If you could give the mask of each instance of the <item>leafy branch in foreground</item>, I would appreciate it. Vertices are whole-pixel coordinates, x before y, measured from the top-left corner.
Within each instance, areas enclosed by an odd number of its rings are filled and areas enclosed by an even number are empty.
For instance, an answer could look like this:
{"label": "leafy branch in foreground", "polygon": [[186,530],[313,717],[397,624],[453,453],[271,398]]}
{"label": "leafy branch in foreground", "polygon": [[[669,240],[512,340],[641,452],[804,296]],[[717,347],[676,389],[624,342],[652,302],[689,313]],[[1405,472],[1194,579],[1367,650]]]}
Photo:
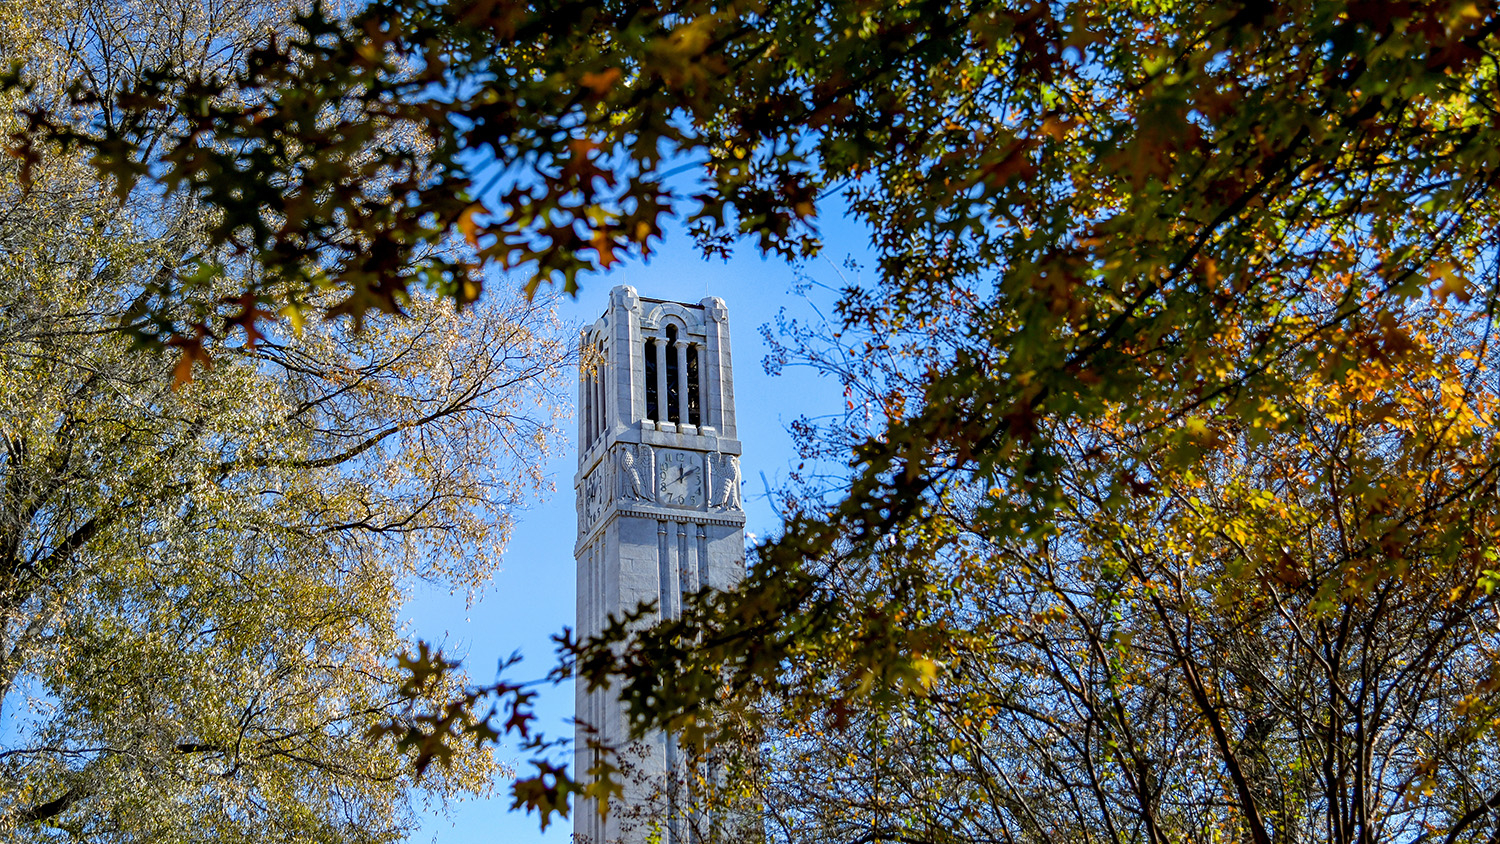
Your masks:
{"label": "leafy branch in foreground", "polygon": [[[483,265],[530,268],[529,292],[554,279],[573,292],[579,272],[608,268],[627,254],[646,255],[665,215],[687,212],[688,222],[723,230],[726,213],[778,233],[765,244],[787,252],[802,249],[795,222],[811,214],[815,190],[796,161],[766,160],[772,172],[753,174],[741,153],[714,165],[718,190],[680,197],[667,183],[682,158],[713,149],[754,149],[758,133],[737,141],[710,125],[736,98],[719,84],[724,71],[767,50],[755,37],[756,4],[722,7],[717,4],[446,2],[372,2],[344,21],[317,2],[248,53],[237,66],[204,72],[168,62],[145,68],[112,91],[70,86],[60,103],[32,103],[35,82],[14,71],[4,81],[26,123],[11,135],[23,185],[51,144],[82,152],[111,181],[122,202],[139,188],[185,194],[211,210],[208,237],[262,268],[227,308],[204,304],[184,315],[175,308],[226,270],[207,256],[145,282],[126,327],[143,341],[178,345],[187,356],[237,327],[253,334],[268,315],[323,311],[313,293],[334,289],[341,294],[326,314],[351,316],[358,325],[368,311],[399,313],[415,283],[466,304],[479,297]],[[454,257],[446,247],[459,236],[469,242],[472,258]]]}
{"label": "leafy branch in foreground", "polygon": [[[819,204],[832,191],[872,234],[876,279],[841,292],[836,332],[870,343],[856,352],[881,361],[901,334],[922,341],[890,364],[901,378],[868,388],[885,424],[844,447],[849,485],[804,507],[761,552],[741,590],[689,601],[680,621],[582,647],[582,679],[617,682],[636,726],[715,734],[720,692],[790,694],[865,724],[862,702],[928,699],[963,678],[969,647],[1013,671],[1036,670],[1059,704],[1079,702],[1066,673],[1037,662],[1032,639],[1089,665],[1088,710],[1047,737],[1078,742],[1079,765],[1106,762],[1083,833],[1112,841],[1124,817],[1151,841],[1165,828],[1261,841],[1326,822],[1331,841],[1377,837],[1398,826],[1416,839],[1482,837],[1493,791],[1472,730],[1489,699],[1459,700],[1443,674],[1402,673],[1401,662],[1436,665],[1424,651],[1384,650],[1392,605],[1434,622],[1442,665],[1481,687],[1494,636],[1447,638],[1490,606],[1479,598],[1493,466],[1490,322],[1500,297],[1497,63],[1500,10],[1493,2],[1130,3],[858,2],[542,4],[416,1],[372,3],[346,22],[312,11],[296,29],[220,75],[156,69],[115,92],[36,107],[23,74],[9,88],[27,118],[15,141],[20,167],[61,143],[136,191],[179,191],[204,203],[212,241],[266,274],[243,279],[261,310],[299,314],[320,290],[350,316],[403,307],[419,283],[466,303],[478,294],[474,270],[435,249],[459,235],[480,261],[529,269],[535,284],[563,284],[651,246],[663,214],[678,213],[710,250],[744,234],[772,253],[808,254]],[[131,324],[142,338],[195,352],[233,326],[212,299],[188,295],[218,271],[193,260],[152,274]],[[1317,658],[1323,720],[1252,719],[1245,677],[1270,690],[1289,680],[1255,657],[1251,628],[1277,652]],[[1394,752],[1390,779],[1360,760],[1384,715],[1443,728],[1429,755],[1454,785],[1404,790],[1419,810],[1394,809],[1389,783],[1421,783],[1421,760]],[[1167,705],[1208,741],[1170,746],[1125,735]],[[987,564],[1035,579],[973,593],[952,574]],[[1327,764],[1306,779],[1271,782],[1253,769],[1288,758]],[[704,162],[681,196],[666,175],[684,161]],[[1215,761],[1201,777],[1169,763],[1202,751]],[[1383,664],[1399,672],[1387,695],[1364,679]],[[1412,677],[1441,693],[1404,710]],[[154,126],[170,127],[157,147],[137,142]],[[1217,642],[1239,661],[1204,657]]]}
{"label": "leafy branch in foreground", "polygon": [[[595,798],[604,811],[612,799],[624,795],[618,768],[609,761],[618,750],[596,739],[587,739],[590,748],[597,751],[599,759],[580,782],[569,775],[566,765],[557,766],[547,760],[548,753],[571,744],[567,739],[548,739],[533,727],[537,718],[533,707],[538,683],[513,682],[501,679],[486,685],[467,685],[456,693],[444,694],[462,663],[450,660],[424,642],[418,642],[416,652],[400,655],[397,666],[403,678],[398,692],[407,703],[403,712],[373,726],[369,734],[373,739],[394,738],[397,749],[410,754],[419,777],[435,760],[443,767],[455,765],[455,751],[471,743],[475,751],[515,734],[515,749],[530,756],[535,773],[517,777],[512,786],[513,808],[538,812],[541,829],[545,830],[555,814],[566,820],[572,800]],[[498,675],[515,668],[522,658],[516,653],[498,665]],[[555,684],[566,676],[566,669],[556,669],[544,683]]]}
{"label": "leafy branch in foreground", "polygon": [[[779,736],[817,715],[872,731],[844,746],[867,749],[927,734],[909,757],[882,757],[871,776],[908,764],[936,794],[953,785],[933,734],[962,727],[972,736],[984,811],[957,827],[958,805],[916,799],[863,812],[858,793],[828,792],[826,805],[885,837],[913,828],[976,840],[1046,838],[1047,825],[1020,819],[1025,806],[1067,804],[1078,836],[1252,840],[1485,839],[1493,822],[1494,607],[1487,591],[1496,471],[1493,318],[1500,294],[1496,80],[1500,10],[1492,3],[1347,4],[1309,0],[1282,4],[795,4],[778,6],[754,37],[773,41],[783,75],[748,62],[723,83],[742,94],[721,116],[743,122],[755,102],[795,133],[821,188],[841,185],[849,209],[874,234],[875,280],[842,289],[825,365],[881,420],[861,436],[821,440],[848,480],[824,497],[809,493],[737,591],[688,600],[680,619],[584,644],[580,675],[616,684],[636,726],[712,737],[723,728],[720,693],[770,700]],[[801,123],[794,103],[822,94],[856,108]],[[786,827],[787,837],[832,835],[821,819]],[[783,805],[797,805],[798,782],[781,782]],[[880,70],[866,77],[858,57],[880,55]]]}

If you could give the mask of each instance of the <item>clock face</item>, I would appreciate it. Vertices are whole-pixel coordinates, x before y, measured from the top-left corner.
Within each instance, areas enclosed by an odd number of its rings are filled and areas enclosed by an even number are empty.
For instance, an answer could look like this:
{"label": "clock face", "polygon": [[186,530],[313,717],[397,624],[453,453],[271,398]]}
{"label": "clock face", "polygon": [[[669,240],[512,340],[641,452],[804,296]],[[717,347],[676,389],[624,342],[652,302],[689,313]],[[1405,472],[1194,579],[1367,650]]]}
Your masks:
{"label": "clock face", "polygon": [[700,455],[687,452],[663,450],[658,453],[658,502],[664,504],[697,507],[703,500],[703,469]]}

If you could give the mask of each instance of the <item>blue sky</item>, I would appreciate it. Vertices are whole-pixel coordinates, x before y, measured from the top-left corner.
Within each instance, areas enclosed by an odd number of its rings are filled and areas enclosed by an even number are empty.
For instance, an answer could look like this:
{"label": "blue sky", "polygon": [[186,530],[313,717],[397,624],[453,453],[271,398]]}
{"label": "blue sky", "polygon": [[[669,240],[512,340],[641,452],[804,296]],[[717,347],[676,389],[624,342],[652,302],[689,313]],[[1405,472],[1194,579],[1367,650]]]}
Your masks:
{"label": "blue sky", "polygon": [[[777,521],[764,488],[775,488],[796,461],[787,427],[794,418],[837,412],[842,398],[839,386],[804,369],[790,368],[773,378],[761,366],[767,350],[760,329],[784,307],[790,316],[813,316],[809,303],[792,292],[798,270],[782,261],[761,258],[754,248],[742,244],[729,262],[702,259],[686,235],[668,230],[664,243],[648,263],[630,262],[605,275],[582,279],[583,292],[562,306],[565,320],[591,323],[605,310],[609,288],[630,283],[644,296],[694,302],[711,295],[725,299],[729,310],[739,432],[744,449],[745,504],[750,534],[763,535],[774,530]],[[499,659],[519,649],[525,660],[513,676],[529,678],[543,676],[552,663],[551,635],[574,623],[575,564],[572,555],[576,519],[571,482],[576,464],[574,420],[567,422],[568,443],[548,464],[554,490],[520,516],[499,574],[471,608],[461,596],[430,590],[419,593],[409,608],[415,635],[445,642],[447,652],[464,654],[474,680],[488,681]],[[501,783],[492,798],[451,804],[446,815],[430,814],[412,841],[457,844],[501,842],[562,844],[570,841],[571,821],[539,831],[536,817],[509,811],[508,783]],[[865,241],[837,219],[825,225],[826,255],[802,267],[811,277],[827,284],[838,284],[833,266]],[[538,707],[542,729],[550,735],[571,734],[572,687],[544,688]],[[514,751],[501,747],[498,758],[511,763],[522,761]]]}

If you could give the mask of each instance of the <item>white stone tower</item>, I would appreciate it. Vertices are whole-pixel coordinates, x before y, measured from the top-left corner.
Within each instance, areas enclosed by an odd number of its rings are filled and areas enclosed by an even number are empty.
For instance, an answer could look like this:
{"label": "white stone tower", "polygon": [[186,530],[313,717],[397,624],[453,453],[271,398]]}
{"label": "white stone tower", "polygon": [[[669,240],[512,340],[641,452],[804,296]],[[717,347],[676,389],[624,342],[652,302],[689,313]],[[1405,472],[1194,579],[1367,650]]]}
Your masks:
{"label": "white stone tower", "polygon": [[[680,612],[682,595],[707,587],[726,588],[740,581],[744,570],[743,513],[727,310],[721,298],[706,298],[696,305],[641,298],[633,288],[624,285],[611,290],[608,310],[584,333],[579,402],[579,466],[575,481],[578,511],[577,566],[577,625],[580,638],[596,634],[611,614],[621,615],[654,600],[661,615],[671,618]],[[664,791],[669,774],[682,768],[677,748],[671,737],[657,734],[628,749],[625,804],[614,808],[604,820],[588,802],[574,807],[576,844],[640,844],[655,830],[663,844],[688,844],[685,825],[671,819],[674,801]],[[627,734],[622,708],[611,691],[590,692],[579,682],[576,701],[576,775],[582,776],[594,763],[585,732],[590,726],[605,743],[621,747]]]}

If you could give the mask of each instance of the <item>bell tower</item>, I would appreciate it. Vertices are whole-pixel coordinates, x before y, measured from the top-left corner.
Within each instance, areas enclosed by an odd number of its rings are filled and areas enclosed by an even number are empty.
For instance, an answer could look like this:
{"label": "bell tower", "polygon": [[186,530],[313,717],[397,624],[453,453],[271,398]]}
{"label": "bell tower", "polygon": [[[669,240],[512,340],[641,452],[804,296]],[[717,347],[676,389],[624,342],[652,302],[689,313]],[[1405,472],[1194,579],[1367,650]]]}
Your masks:
{"label": "bell tower", "polygon": [[[612,289],[607,311],[582,334],[579,402],[579,467],[574,481],[577,499],[577,626],[580,639],[599,632],[611,614],[622,615],[647,602],[655,601],[659,618],[679,615],[683,596],[705,588],[727,588],[739,582],[744,570],[743,508],[727,311],[723,300],[709,297],[694,305],[640,297],[629,285]],[[687,826],[679,820],[671,780],[684,764],[672,736],[652,735],[625,748],[626,722],[620,703],[609,689],[590,693],[581,682],[576,696],[575,774],[582,777],[594,763],[590,737],[623,750],[625,798],[603,820],[587,801],[574,808],[576,844],[639,844],[654,832],[664,844],[688,844]]]}

